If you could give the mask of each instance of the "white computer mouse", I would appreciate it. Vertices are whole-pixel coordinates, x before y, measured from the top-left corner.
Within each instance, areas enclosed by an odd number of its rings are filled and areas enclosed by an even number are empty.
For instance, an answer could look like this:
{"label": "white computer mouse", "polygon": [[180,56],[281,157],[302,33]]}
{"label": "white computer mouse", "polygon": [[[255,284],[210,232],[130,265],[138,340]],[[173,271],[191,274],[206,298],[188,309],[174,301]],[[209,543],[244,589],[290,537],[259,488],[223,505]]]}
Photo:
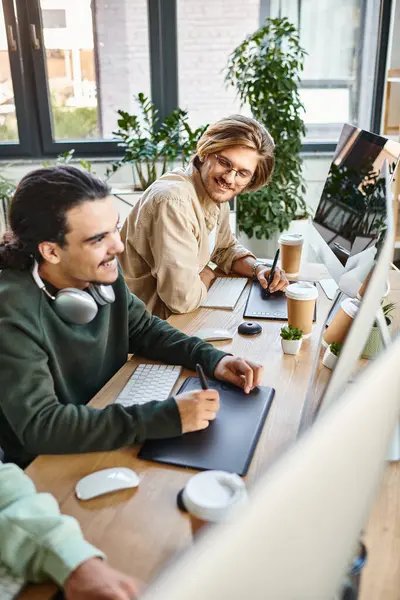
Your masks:
{"label": "white computer mouse", "polygon": [[98,471],[90,474],[84,477],[76,483],[75,491],[77,498],[81,500],[88,500],[104,494],[128,488],[136,488],[139,484],[139,477],[133,470],[123,467],[115,467]]}
{"label": "white computer mouse", "polygon": [[233,334],[229,331],[225,329],[217,328],[204,328],[196,331],[193,335],[205,341],[212,341],[229,340],[233,339]]}

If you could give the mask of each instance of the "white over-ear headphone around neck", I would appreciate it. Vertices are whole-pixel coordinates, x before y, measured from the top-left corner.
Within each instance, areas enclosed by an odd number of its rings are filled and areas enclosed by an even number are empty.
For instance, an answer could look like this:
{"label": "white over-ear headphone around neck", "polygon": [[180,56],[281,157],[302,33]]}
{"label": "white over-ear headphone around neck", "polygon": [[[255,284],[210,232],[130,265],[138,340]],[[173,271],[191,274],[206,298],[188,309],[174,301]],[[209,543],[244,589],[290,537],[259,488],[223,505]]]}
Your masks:
{"label": "white over-ear headphone around neck", "polygon": [[114,291],[111,285],[106,285],[90,284],[86,291],[75,288],[66,288],[61,290],[54,296],[46,289],[45,285],[38,272],[39,265],[35,259],[32,271],[33,279],[40,289],[53,301],[55,311],[60,318],[64,321],[71,324],[86,324],[92,321],[98,313],[98,305],[102,306],[113,303],[115,299]]}

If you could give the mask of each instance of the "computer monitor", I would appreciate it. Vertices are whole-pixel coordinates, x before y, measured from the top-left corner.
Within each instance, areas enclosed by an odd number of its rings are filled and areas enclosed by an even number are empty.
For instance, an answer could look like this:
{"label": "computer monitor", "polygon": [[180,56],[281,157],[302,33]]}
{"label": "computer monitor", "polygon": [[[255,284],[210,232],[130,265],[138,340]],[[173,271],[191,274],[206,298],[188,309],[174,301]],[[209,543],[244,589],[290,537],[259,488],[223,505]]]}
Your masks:
{"label": "computer monitor", "polygon": [[[388,275],[392,258],[394,239],[394,229],[390,175],[387,161],[385,161],[382,170],[384,184],[383,188],[384,192],[383,197],[386,208],[385,228],[379,241],[377,257],[372,274],[358,312],[348,333],[334,369],[327,384],[319,395],[316,391],[319,370],[326,368],[320,366],[321,362],[320,352],[316,353],[309,385],[299,430],[300,434],[305,431],[316,418],[320,412],[324,412],[331,404],[335,402],[355,371],[358,359],[361,355],[374,322],[381,312],[381,301],[387,290]],[[382,333],[386,342],[390,341],[383,326]],[[321,344],[325,328],[325,322],[321,331],[319,342]]]}
{"label": "computer monitor", "polygon": [[[400,143],[385,138],[345,123],[342,130],[340,137],[310,230],[310,245],[314,251],[317,260],[324,263],[332,277],[340,287],[340,279],[346,269],[349,255],[353,257],[353,269],[358,261],[364,264],[361,274],[369,271],[375,255],[372,241],[378,238],[384,222],[385,207],[380,191],[379,174],[386,159],[389,164],[389,172],[393,175],[400,156]],[[366,248],[362,248],[365,241]]]}
{"label": "computer monitor", "polygon": [[250,492],[249,504],[243,506],[231,522],[210,528],[161,573],[144,593],[143,600],[203,600],[207,599],[254,600],[332,599],[339,589],[350,564],[361,532],[365,525],[381,479],[388,445],[394,424],[399,416],[400,378],[399,360],[400,344],[399,338],[360,378],[357,386],[349,388],[334,406],[268,470]]}

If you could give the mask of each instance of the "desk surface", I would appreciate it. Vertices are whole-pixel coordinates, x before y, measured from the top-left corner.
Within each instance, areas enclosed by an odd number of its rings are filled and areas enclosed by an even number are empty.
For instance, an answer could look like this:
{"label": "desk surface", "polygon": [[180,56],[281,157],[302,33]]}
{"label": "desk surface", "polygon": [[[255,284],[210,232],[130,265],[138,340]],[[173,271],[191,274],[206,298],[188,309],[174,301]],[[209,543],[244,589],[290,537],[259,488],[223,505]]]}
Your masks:
{"label": "desk surface", "polygon": [[[191,541],[189,521],[176,507],[176,495],[194,471],[186,469],[142,461],[136,458],[138,447],[129,447],[116,451],[81,455],[41,456],[28,467],[27,473],[34,481],[39,491],[46,491],[55,495],[63,512],[77,518],[87,539],[107,553],[110,564],[148,583],[163,566]],[[217,347],[263,364],[265,368],[264,384],[275,387],[276,395],[255,453],[247,478],[250,483],[295,440],[321,326],[331,303],[320,289],[317,319],[311,339],[304,340],[299,356],[289,356],[282,353],[279,334],[282,322],[261,321],[264,331],[254,339],[236,334],[232,342],[216,343]],[[400,597],[391,592],[399,593],[399,572],[392,567],[395,557],[400,555],[400,528],[396,518],[400,513],[400,471],[389,466],[382,495],[374,510],[367,538],[370,555],[365,577],[362,600],[378,599],[393,600]],[[74,495],[74,486],[79,479],[92,471],[117,465],[130,467],[140,474],[141,482],[138,490],[128,490],[80,503]],[[247,293],[243,293],[234,312],[202,308],[188,315],[176,315],[170,318],[171,324],[190,335],[203,326],[231,328],[235,332],[242,319]],[[93,399],[92,405],[101,408],[112,402],[126,382],[137,363],[144,360],[136,358],[128,362]],[[50,585],[32,585],[20,596],[25,599],[49,598],[54,587]],[[324,267],[310,265],[302,274],[302,278],[316,279],[327,277]],[[321,369],[320,381],[324,384],[329,376],[328,369]],[[397,574],[397,588],[394,582],[388,584],[388,579],[394,580]],[[181,379],[192,373],[185,371]],[[381,589],[388,591],[381,596]],[[400,304],[400,283],[398,292]]]}
{"label": "desk surface", "polygon": [[[360,600],[400,600],[400,462],[387,464],[380,492],[372,509],[366,531],[365,539],[368,550],[368,558],[361,585]],[[400,275],[392,270],[390,276],[391,289],[389,298],[396,304],[396,308],[393,321],[394,330],[400,329]]]}

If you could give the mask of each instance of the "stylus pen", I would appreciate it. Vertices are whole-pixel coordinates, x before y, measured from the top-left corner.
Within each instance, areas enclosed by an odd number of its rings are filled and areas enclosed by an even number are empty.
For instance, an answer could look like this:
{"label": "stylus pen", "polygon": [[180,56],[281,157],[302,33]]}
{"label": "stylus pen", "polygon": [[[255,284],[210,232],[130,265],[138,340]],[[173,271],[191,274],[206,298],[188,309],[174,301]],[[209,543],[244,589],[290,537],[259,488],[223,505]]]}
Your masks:
{"label": "stylus pen", "polygon": [[269,297],[270,293],[269,289],[271,284],[273,280],[276,267],[280,252],[279,247],[275,255],[271,269],[267,282],[267,287],[265,290],[265,294],[267,298]]}
{"label": "stylus pen", "polygon": [[201,383],[202,390],[206,390],[209,389],[207,383],[203,370],[200,364],[196,364],[196,371]]}

